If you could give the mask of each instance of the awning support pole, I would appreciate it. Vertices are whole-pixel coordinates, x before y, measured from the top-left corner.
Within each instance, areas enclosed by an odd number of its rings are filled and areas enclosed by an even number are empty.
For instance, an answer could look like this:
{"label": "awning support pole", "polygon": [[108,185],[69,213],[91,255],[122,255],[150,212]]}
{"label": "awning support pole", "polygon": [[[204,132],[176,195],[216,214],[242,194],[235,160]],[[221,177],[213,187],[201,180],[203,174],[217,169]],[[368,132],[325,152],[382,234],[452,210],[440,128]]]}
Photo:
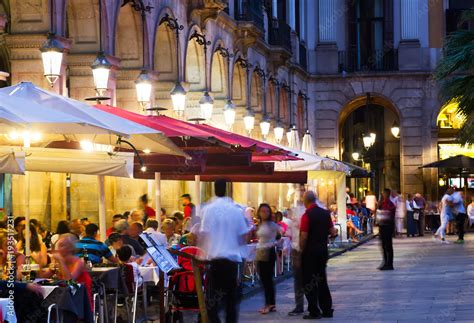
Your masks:
{"label": "awning support pole", "polygon": [[159,224],[159,228],[161,231],[161,173],[157,172],[155,172],[155,201],[156,219]]}
{"label": "awning support pole", "polygon": [[194,189],[195,201],[196,201],[195,206],[195,216],[201,217],[200,216],[201,198],[201,193],[200,186],[201,180],[200,175],[195,175],[195,179],[194,183],[195,185]]}
{"label": "awning support pole", "polygon": [[98,175],[99,200],[99,227],[100,237],[101,241],[105,241],[107,237],[106,236],[106,215],[105,194],[105,179],[104,175]]}

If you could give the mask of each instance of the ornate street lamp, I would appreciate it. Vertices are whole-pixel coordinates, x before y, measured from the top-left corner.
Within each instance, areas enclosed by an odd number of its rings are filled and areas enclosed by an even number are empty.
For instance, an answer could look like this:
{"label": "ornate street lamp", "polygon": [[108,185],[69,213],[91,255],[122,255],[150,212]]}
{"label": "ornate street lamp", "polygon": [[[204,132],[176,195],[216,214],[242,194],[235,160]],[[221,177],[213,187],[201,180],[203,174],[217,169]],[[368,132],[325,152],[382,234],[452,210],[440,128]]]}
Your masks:
{"label": "ornate street lamp", "polygon": [[364,134],[362,140],[363,138],[363,144],[365,149],[368,150],[371,148],[374,143],[371,135],[369,134]]}
{"label": "ornate street lamp", "polygon": [[112,65],[105,55],[103,50],[102,37],[102,0],[99,0],[99,51],[97,56],[91,66],[92,70],[95,87],[98,97],[104,97],[108,89],[108,83],[110,72]]}
{"label": "ornate street lamp", "polygon": [[152,6],[144,4],[143,0],[124,0],[122,7],[129,3],[135,11],[141,11],[142,27],[142,47],[143,63],[142,70],[139,75],[135,83],[136,88],[137,100],[140,104],[143,109],[145,109],[146,105],[150,103],[151,99],[152,87],[152,80],[146,67],[145,60],[146,57],[145,52],[145,40],[146,32],[145,34],[146,22],[146,12],[150,13],[153,8]]}
{"label": "ornate street lamp", "polygon": [[65,48],[61,42],[56,39],[54,29],[53,15],[53,11],[54,7],[53,0],[50,0],[50,31],[47,35],[47,40],[43,44],[40,49],[41,52],[44,71],[44,75],[48,81],[51,87],[53,87],[55,83],[60,76],[63,57],[64,52]]}
{"label": "ornate street lamp", "polygon": [[250,74],[250,70],[252,66],[252,64],[247,60],[241,57],[239,57],[236,61],[236,63],[239,63],[241,67],[245,69],[246,71],[246,84],[247,88],[246,105],[246,109],[247,111],[245,116],[243,117],[245,128],[249,136],[250,137],[254,128],[255,122],[255,117],[252,111],[251,104],[251,93]]}
{"label": "ornate street lamp", "polygon": [[180,75],[180,71],[179,40],[179,32],[184,29],[184,26],[179,24],[177,18],[172,18],[166,13],[160,21],[159,24],[165,23],[168,28],[175,31],[176,41],[176,51],[177,73],[177,79],[175,84],[170,93],[171,98],[173,106],[173,109],[178,116],[182,117],[184,113],[186,102],[186,92],[184,88],[181,83]]}
{"label": "ornate street lamp", "polygon": [[360,157],[360,154],[357,152],[353,152],[352,154],[352,158],[356,161],[358,161]]}
{"label": "ornate street lamp", "polygon": [[211,45],[211,42],[207,40],[204,34],[200,34],[195,30],[193,34],[191,35],[190,40],[195,39],[198,44],[204,47],[204,56],[205,86],[205,90],[203,96],[199,102],[201,110],[202,117],[207,120],[211,120],[213,112],[213,106],[214,102],[213,98],[209,94],[208,82],[207,63],[207,46]]}
{"label": "ornate street lamp", "polygon": [[369,114],[370,94],[368,91],[366,94],[366,131],[362,138],[363,140],[364,147],[367,151],[368,150],[375,144],[376,137],[376,133],[374,132],[369,131],[369,127],[368,120]]}
{"label": "ornate street lamp", "polygon": [[224,107],[224,116],[225,122],[228,128],[232,130],[232,127],[235,122],[235,116],[236,112],[235,110],[235,106],[232,101],[231,77],[230,68],[230,60],[235,54],[230,53],[229,49],[225,48],[220,45],[215,49],[222,57],[226,58],[227,64],[227,73],[228,71],[227,80],[227,101]]}
{"label": "ornate street lamp", "polygon": [[280,144],[284,136],[285,129],[283,127],[281,123],[277,123],[274,128],[274,132],[275,140],[278,144]]}
{"label": "ornate street lamp", "polygon": [[263,94],[262,101],[262,119],[260,123],[261,133],[264,139],[265,140],[269,133],[271,124],[267,114],[266,105],[266,97],[267,81],[268,75],[263,69],[258,66],[256,66],[255,71],[256,74],[262,78],[262,96]]}
{"label": "ornate street lamp", "polygon": [[391,132],[394,137],[398,139],[399,137],[400,139],[400,128],[397,122],[395,120],[391,128]]}

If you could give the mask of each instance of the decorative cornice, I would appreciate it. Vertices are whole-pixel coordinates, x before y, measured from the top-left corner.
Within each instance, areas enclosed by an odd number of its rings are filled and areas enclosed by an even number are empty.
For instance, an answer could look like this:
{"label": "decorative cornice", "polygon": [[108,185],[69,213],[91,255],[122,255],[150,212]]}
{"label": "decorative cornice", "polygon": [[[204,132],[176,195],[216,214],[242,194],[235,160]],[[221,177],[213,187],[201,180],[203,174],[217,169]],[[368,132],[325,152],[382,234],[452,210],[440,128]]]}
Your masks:
{"label": "decorative cornice", "polygon": [[209,19],[216,19],[221,11],[225,9],[227,5],[226,1],[218,0],[201,0],[198,4],[194,6],[190,6],[190,10],[189,15],[190,19],[197,24],[203,29]]}
{"label": "decorative cornice", "polygon": [[263,32],[252,23],[248,22],[239,21],[237,24],[237,29],[235,29],[233,35],[234,39],[236,39],[235,44],[235,48],[238,48],[245,56],[247,53],[247,49],[255,45],[259,39],[263,38]]}
{"label": "decorative cornice", "polygon": [[[10,34],[5,36],[7,46],[12,49],[21,48],[35,48],[39,49],[43,44],[47,38],[47,35],[43,34]],[[69,39],[56,35],[56,39],[60,41],[65,48],[67,53],[71,46],[71,42]]]}

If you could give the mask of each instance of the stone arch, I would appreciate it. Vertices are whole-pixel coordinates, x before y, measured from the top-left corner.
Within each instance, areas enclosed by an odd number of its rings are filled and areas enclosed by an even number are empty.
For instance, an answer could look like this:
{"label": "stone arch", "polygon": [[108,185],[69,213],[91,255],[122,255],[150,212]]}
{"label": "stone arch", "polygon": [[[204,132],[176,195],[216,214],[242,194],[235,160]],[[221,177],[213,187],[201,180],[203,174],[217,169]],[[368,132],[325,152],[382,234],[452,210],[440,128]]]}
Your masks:
{"label": "stone arch", "polygon": [[239,54],[235,55],[233,72],[232,81],[232,99],[234,103],[238,106],[246,106],[247,94],[247,82],[246,77],[247,79],[246,71],[239,63],[235,63],[236,59],[240,56]]}
{"label": "stone arch", "polygon": [[66,15],[67,19],[66,24],[66,37],[71,40],[71,53],[86,52],[95,52],[99,50],[99,23],[98,0],[74,0],[67,2],[66,11]]}
{"label": "stone arch", "polygon": [[141,68],[143,65],[143,50],[142,48],[143,44],[142,25],[140,14],[133,9],[130,5],[125,5],[119,9],[119,11],[116,23],[115,34],[115,46],[114,53],[121,61],[121,67],[126,68]]}
{"label": "stone arch", "polygon": [[203,91],[205,86],[206,68],[204,51],[203,46],[199,45],[195,39],[190,39],[190,37],[195,30],[201,32],[198,27],[194,24],[189,30],[187,34],[187,44],[185,52],[185,56],[184,73],[186,82],[188,83],[190,92],[194,92]]}
{"label": "stone arch", "polygon": [[219,40],[214,43],[214,49],[211,57],[210,86],[211,90],[215,98],[219,98],[223,99],[227,98],[227,85],[229,76],[227,62],[227,58],[222,57],[222,56],[219,52],[215,50],[219,45],[225,47],[223,40]]}
{"label": "stone arch", "polygon": [[[155,36],[153,58],[154,56],[153,66],[154,70],[158,72],[160,81],[168,81],[172,82],[178,80],[177,59],[177,44],[176,35],[174,31],[167,27],[166,23],[157,26]],[[174,17],[173,13],[166,7],[159,16],[158,23],[166,12],[172,17]]]}

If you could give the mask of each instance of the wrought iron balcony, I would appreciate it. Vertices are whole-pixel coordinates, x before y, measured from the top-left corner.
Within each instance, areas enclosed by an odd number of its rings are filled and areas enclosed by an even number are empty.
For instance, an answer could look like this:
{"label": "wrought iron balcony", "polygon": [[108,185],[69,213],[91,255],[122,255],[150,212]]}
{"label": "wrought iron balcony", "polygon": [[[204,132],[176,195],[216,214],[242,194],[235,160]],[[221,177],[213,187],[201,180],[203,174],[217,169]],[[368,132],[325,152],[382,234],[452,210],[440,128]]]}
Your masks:
{"label": "wrought iron balcony", "polygon": [[282,47],[290,52],[292,51],[291,44],[291,29],[289,25],[283,20],[273,20],[272,26],[269,31],[269,43],[270,45]]}
{"label": "wrought iron balcony", "polygon": [[344,51],[339,51],[338,54],[339,71],[353,72],[360,71],[360,72],[367,71],[391,71],[398,70],[398,53],[397,49],[391,48],[384,48],[386,49],[372,51],[364,55],[360,53],[357,49],[351,49]]}
{"label": "wrought iron balcony", "polygon": [[235,0],[234,5],[235,3],[235,19],[241,21],[252,22],[259,28],[263,31],[264,30],[263,9],[263,0]]}

